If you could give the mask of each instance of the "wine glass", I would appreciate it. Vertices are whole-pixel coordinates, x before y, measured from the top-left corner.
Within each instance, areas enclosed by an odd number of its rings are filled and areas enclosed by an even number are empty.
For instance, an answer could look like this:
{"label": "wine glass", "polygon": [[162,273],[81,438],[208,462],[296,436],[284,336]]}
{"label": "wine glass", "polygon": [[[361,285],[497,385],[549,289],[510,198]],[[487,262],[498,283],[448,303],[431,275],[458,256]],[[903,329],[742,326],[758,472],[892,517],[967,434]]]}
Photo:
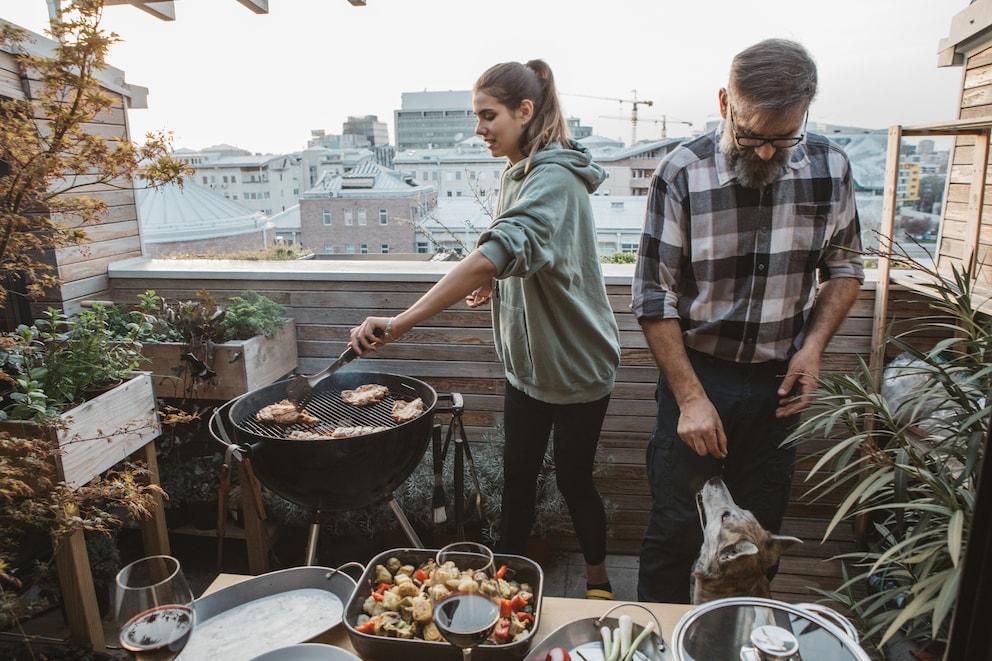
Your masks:
{"label": "wine glass", "polygon": [[456,542],[439,550],[436,556],[436,566],[432,575],[430,592],[434,623],[448,642],[462,650],[464,661],[470,661],[473,648],[482,643],[493,631],[499,619],[499,604],[497,595],[483,593],[479,587],[483,581],[493,579],[495,573],[493,553],[487,546],[473,542]]}
{"label": "wine glass", "polygon": [[120,630],[120,642],[123,648],[133,653],[138,661],[170,661],[178,656],[187,642],[194,626],[193,596],[177,559],[167,555],[157,555],[140,559],[126,566],[117,574],[115,592],[115,618]]}

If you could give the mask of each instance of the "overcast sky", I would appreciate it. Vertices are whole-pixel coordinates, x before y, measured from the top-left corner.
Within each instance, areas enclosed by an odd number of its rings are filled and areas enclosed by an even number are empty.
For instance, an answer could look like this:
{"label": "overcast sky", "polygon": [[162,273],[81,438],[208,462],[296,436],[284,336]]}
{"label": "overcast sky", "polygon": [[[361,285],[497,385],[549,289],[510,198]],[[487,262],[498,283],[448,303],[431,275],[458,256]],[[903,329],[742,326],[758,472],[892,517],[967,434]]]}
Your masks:
{"label": "overcast sky", "polygon": [[[149,88],[148,109],[130,111],[131,130],[137,140],[147,130],[166,129],[175,133],[175,146],[199,149],[223,142],[256,152],[280,153],[303,149],[312,128],[339,134],[348,115],[378,115],[394,140],[393,111],[399,108],[403,91],[468,90],[482,71],[496,62],[544,58],[554,71],[566,111],[600,135],[630,143],[631,122],[608,117],[630,117],[631,105],[617,100],[652,100],[653,106],[639,105],[638,139],[660,137],[660,118],[666,117],[670,137],[697,130],[718,115],[717,90],[725,84],[732,55],[763,38],[782,37],[803,42],[818,62],[821,89],[810,113],[810,121],[875,128],[956,119],[962,67],[937,68],[938,42],[949,34],[952,16],[966,8],[969,0],[691,0],[613,0],[586,4],[569,0],[367,0],[366,7],[354,7],[346,0],[270,0],[268,15],[256,15],[235,0],[175,0],[177,21],[166,23],[130,6],[105,7],[103,25],[124,40],[111,50],[110,64],[125,71],[127,82]],[[0,0],[0,17],[41,33],[47,25],[46,0]]]}

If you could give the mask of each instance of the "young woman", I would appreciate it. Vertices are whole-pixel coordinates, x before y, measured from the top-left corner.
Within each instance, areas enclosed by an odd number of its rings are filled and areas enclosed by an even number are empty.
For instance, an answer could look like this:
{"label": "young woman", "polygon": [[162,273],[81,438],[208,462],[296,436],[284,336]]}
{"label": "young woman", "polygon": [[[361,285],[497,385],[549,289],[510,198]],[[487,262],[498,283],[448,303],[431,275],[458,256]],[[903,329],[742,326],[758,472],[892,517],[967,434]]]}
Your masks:
{"label": "young woman", "polygon": [[[617,325],[605,291],[598,256],[595,226],[589,198],[606,176],[584,147],[570,140],[550,68],[541,59],[526,63],[501,63],[487,70],[474,85],[473,108],[478,120],[476,131],[486,142],[492,154],[509,161],[502,175],[495,218],[479,239],[477,247],[411,307],[392,318],[370,317],[351,331],[351,344],[360,355],[401,337],[405,332],[463,299],[473,308],[492,298],[495,345],[506,372],[504,478],[499,551],[523,554],[533,521],[537,477],[552,432],[557,484],[567,503],[587,566],[587,598],[613,599],[606,568],[606,521],[603,505],[592,479],[593,463],[620,356]],[[373,336],[376,329],[384,331],[381,339]]]}

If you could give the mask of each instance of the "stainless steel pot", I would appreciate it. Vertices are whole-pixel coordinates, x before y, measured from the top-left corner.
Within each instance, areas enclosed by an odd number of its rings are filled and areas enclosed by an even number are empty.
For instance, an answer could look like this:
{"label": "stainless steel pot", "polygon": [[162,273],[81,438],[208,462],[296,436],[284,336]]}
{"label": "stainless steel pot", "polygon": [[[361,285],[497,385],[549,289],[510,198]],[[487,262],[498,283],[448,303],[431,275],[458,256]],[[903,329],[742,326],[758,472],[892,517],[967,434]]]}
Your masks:
{"label": "stainless steel pot", "polygon": [[711,601],[694,608],[682,617],[675,628],[672,647],[678,661],[710,661],[714,660],[769,661],[869,661],[869,657],[859,645],[857,632],[842,616],[828,608],[812,604],[790,604],[774,600],[754,597],[735,597]]}

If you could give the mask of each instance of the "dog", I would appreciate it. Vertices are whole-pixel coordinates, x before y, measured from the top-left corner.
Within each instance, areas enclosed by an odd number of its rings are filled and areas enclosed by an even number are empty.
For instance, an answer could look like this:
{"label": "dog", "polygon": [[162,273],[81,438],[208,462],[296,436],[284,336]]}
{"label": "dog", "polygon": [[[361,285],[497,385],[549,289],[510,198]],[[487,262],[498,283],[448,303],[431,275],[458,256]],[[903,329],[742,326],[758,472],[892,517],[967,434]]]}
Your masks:
{"label": "dog", "polygon": [[774,567],[785,550],[803,541],[795,537],[776,535],[765,530],[750,511],[739,508],[721,477],[713,477],[708,480],[696,497],[703,537],[701,549],[692,571],[692,604],[697,605],[720,598],[746,596],[770,598],[770,581],[767,570]]}

